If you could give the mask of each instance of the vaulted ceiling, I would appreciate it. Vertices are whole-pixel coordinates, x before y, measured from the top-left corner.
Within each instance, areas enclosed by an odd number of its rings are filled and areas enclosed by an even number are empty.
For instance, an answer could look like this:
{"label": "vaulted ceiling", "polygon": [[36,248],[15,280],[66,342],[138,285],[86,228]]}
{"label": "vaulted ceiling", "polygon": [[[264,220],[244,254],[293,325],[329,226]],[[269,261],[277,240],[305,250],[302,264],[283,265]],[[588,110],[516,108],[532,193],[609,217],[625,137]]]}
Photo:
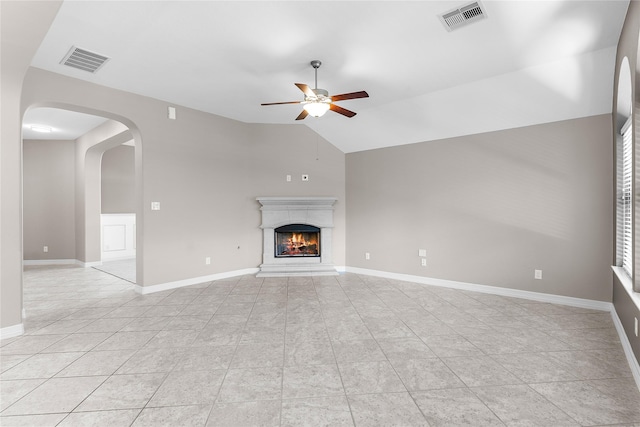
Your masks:
{"label": "vaulted ceiling", "polygon": [[[486,18],[449,32],[437,16],[472,1],[65,1],[33,60],[32,66],[91,82],[163,100],[172,105],[185,106],[249,123],[276,123],[309,126],[345,153],[536,124],[611,112],[615,53],[629,1],[604,0],[508,1],[482,0]],[[314,74],[309,62],[318,58],[323,64],[318,72],[318,86],[331,94],[367,90],[370,98],[342,101],[340,105],[358,113],[351,119],[329,111],[324,117],[295,121],[301,105],[259,106],[265,102],[302,100],[302,93],[293,83],[314,84]],[[59,63],[73,45],[111,58],[94,75]]]}

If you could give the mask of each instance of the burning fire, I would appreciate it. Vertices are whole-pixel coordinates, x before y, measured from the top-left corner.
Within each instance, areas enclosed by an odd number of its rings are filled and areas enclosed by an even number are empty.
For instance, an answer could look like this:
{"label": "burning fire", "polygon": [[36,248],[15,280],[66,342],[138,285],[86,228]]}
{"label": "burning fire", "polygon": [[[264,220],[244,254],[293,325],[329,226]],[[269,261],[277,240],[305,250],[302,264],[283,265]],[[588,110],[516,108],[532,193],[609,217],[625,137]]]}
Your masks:
{"label": "burning fire", "polygon": [[307,241],[303,233],[291,233],[291,237],[288,241],[288,246],[293,249],[298,249],[316,244],[317,243],[311,241]]}
{"label": "burning fire", "polygon": [[289,240],[290,245],[294,246],[298,246],[301,245],[306,246],[308,242],[305,240],[303,234],[299,233],[292,233],[292,235],[290,239]]}
{"label": "burning fire", "polygon": [[279,254],[292,256],[299,255],[318,255],[318,248],[317,235],[312,233],[298,233],[292,232],[287,235],[284,235],[279,239],[281,247]]}

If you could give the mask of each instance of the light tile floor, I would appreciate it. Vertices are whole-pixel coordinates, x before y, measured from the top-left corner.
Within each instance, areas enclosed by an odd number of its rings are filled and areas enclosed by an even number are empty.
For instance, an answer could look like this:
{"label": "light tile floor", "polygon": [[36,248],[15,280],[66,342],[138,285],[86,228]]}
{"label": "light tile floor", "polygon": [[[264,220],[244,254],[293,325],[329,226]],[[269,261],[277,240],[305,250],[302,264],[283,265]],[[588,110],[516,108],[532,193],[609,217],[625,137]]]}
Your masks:
{"label": "light tile floor", "polygon": [[634,383],[609,313],[349,274],[336,277],[259,279],[245,276],[143,296],[135,294],[130,283],[96,270],[70,267],[29,267],[25,272],[26,334],[0,342],[0,424],[4,426],[325,426],[456,426],[540,425],[545,426],[608,425],[640,426],[640,394]]}
{"label": "light tile floor", "polygon": [[109,261],[104,261],[101,265],[93,267],[98,270],[111,274],[117,277],[128,281],[132,283],[136,283],[136,257],[131,258]]}

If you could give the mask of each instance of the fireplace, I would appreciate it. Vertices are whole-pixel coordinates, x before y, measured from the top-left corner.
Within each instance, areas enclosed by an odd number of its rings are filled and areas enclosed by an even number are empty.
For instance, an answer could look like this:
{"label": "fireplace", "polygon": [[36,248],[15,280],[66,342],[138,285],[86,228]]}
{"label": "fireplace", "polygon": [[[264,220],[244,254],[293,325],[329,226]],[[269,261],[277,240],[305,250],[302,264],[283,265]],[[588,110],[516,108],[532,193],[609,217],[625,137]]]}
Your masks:
{"label": "fireplace", "polygon": [[338,275],[337,271],[332,262],[332,250],[333,206],[336,201],[334,197],[260,197],[256,199],[261,205],[263,237],[263,261],[257,274],[258,277],[297,276]]}
{"label": "fireplace", "polygon": [[274,229],[275,245],[275,257],[279,258],[284,257],[320,257],[320,228],[314,226],[302,224],[292,224],[279,227]]}

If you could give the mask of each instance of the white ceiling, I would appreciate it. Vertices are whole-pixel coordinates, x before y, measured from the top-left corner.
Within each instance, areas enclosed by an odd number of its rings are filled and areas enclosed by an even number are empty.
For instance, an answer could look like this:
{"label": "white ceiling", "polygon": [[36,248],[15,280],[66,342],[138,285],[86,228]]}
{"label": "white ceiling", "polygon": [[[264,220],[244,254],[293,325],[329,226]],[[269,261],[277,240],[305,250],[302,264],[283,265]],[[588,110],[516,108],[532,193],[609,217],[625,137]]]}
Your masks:
{"label": "white ceiling", "polygon": [[[247,122],[308,125],[345,153],[588,116],[611,112],[615,51],[629,1],[604,0],[600,1],[501,1],[483,0],[489,18],[447,33],[437,15],[470,2],[466,1],[127,1],[65,1],[31,65],[80,79]],[[350,119],[329,111],[323,118],[310,118],[294,123],[301,106],[293,105],[261,107],[260,103],[302,100],[302,94],[293,83],[313,84],[314,75],[309,60],[320,59],[323,63],[318,73],[318,86],[334,94],[366,90],[370,98],[344,101],[338,104],[359,114]],[[72,45],[108,56],[110,60],[95,75],[59,64]]]}
{"label": "white ceiling", "polygon": [[[33,108],[27,112],[23,120],[23,139],[46,140],[74,140],[108,120],[106,118],[65,110],[53,108],[41,108]],[[51,128],[51,133],[43,133],[35,131],[30,128],[33,126],[47,127]]]}

